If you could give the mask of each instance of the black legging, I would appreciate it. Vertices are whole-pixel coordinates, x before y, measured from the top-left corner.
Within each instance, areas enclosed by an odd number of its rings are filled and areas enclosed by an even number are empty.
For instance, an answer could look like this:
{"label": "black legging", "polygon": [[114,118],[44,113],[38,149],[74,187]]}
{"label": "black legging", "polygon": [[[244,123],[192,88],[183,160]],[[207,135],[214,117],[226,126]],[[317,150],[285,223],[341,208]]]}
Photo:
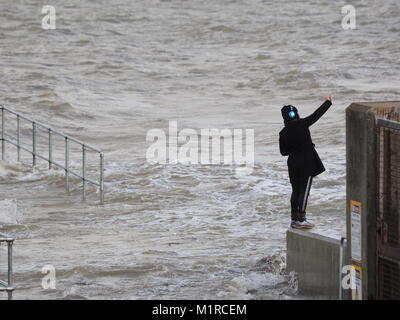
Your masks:
{"label": "black legging", "polygon": [[305,219],[306,210],[307,202],[312,182],[312,176],[307,177],[300,177],[293,179],[292,183],[291,208],[291,214],[292,220],[299,220],[301,221]]}

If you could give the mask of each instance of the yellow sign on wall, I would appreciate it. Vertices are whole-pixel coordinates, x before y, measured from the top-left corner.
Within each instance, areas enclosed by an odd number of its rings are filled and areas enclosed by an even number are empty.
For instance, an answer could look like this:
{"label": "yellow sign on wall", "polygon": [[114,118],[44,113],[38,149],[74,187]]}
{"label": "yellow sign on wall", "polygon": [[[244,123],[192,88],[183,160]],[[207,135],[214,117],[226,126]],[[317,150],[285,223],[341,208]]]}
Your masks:
{"label": "yellow sign on wall", "polygon": [[352,290],[352,300],[362,300],[362,268],[356,265],[353,265],[354,269],[354,279],[355,289]]}
{"label": "yellow sign on wall", "polygon": [[361,229],[362,225],[361,221],[362,213],[362,207],[361,202],[356,202],[358,201],[350,200],[351,226],[351,256],[352,260],[357,261],[355,262],[361,263],[362,259],[362,231]]}

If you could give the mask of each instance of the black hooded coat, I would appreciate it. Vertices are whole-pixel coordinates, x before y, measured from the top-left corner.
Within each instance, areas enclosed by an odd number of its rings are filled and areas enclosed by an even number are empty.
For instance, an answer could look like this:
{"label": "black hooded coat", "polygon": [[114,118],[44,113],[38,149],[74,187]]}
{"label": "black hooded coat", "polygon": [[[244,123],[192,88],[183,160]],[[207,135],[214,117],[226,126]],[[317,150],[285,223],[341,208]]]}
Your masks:
{"label": "black hooded coat", "polygon": [[309,127],[321,118],[323,114],[327,111],[332,104],[328,99],[312,114],[305,118],[299,118],[296,111],[296,118],[292,119],[288,117],[288,109],[282,108],[282,114],[284,118],[285,127],[279,132],[280,153],[284,156],[289,156],[287,163],[289,170],[289,177],[291,182],[300,175],[304,177],[312,176],[313,178],[326,170],[318,154],[315,149],[315,145],[312,141]]}

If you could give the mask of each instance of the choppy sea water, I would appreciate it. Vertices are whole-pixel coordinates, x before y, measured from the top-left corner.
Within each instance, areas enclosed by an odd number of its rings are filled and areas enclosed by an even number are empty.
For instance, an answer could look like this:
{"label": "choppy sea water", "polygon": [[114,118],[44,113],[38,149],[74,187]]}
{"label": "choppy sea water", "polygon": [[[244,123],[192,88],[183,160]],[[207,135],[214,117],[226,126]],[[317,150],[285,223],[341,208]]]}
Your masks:
{"label": "choppy sea water", "polygon": [[[317,225],[317,232],[337,236],[344,231],[345,193],[345,150],[344,109],[353,101],[399,100],[399,4],[395,1],[355,1],[357,30],[342,30],[342,1],[329,2],[311,1],[161,1],[157,0],[141,1],[120,0],[110,1],[52,1],[57,17],[57,30],[43,30],[41,8],[47,1],[5,0],[0,3],[0,65],[1,69],[0,102],[79,139],[101,148],[105,153],[105,204],[99,207],[97,189],[89,187],[87,201],[82,203],[79,180],[71,178],[71,194],[65,194],[63,172],[57,169],[47,170],[47,164],[39,161],[34,171],[29,167],[30,155],[23,154],[22,164],[17,163],[13,148],[7,145],[7,160],[0,165],[0,231],[16,236],[14,264],[17,299],[77,298],[150,299],[288,299],[299,298],[290,277],[284,276],[285,232],[288,226],[290,189],[286,169],[286,159],[279,154],[278,133],[282,126],[280,107],[289,102],[297,106],[302,116],[311,113],[322,101],[325,94],[332,94],[335,104],[312,129],[313,138],[327,171],[315,179],[309,202],[309,216]],[[146,133],[153,128],[167,129],[169,120],[178,121],[178,128],[250,128],[255,130],[255,169],[249,176],[236,176],[234,167],[219,165],[156,165],[146,162]],[[56,268],[56,290],[44,290],[41,286],[45,264]],[[0,272],[5,272],[5,246],[0,248]],[[55,153],[62,155],[62,144],[56,143]],[[96,172],[95,162],[91,162],[88,172]],[[78,159],[71,165],[79,168]],[[7,121],[7,130],[14,124]]]}

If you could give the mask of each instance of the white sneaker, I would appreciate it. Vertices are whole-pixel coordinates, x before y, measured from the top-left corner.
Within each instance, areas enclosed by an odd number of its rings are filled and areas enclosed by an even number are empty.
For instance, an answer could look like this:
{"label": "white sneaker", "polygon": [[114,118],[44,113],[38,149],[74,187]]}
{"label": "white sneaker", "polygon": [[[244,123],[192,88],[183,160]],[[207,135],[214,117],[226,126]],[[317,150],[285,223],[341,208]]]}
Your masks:
{"label": "white sneaker", "polygon": [[301,222],[305,227],[306,229],[310,229],[314,227],[315,225],[306,220],[305,220]]}
{"label": "white sneaker", "polygon": [[314,227],[314,225],[309,222],[305,220],[306,221],[299,221],[293,220],[291,223],[291,228],[298,229],[310,229]]}

